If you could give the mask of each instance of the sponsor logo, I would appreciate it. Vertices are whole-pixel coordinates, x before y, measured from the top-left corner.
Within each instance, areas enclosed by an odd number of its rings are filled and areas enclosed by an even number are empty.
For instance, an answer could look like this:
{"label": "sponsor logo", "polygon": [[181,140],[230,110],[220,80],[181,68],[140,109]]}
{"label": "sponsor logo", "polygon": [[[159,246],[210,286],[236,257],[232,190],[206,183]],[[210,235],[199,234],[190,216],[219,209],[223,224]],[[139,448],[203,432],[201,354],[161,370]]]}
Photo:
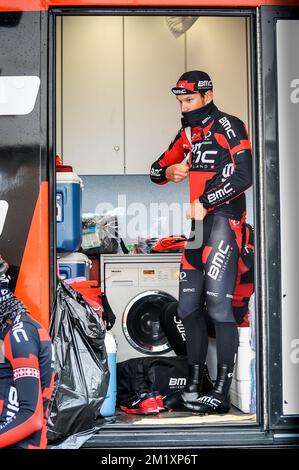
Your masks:
{"label": "sponsor logo", "polygon": [[224,243],[223,239],[219,244],[217,253],[215,254],[213,258],[212,263],[209,269],[208,274],[212,279],[217,280],[220,273],[220,271],[224,264],[226,257],[226,256],[230,249],[230,245],[229,244],[224,248],[222,247]]}
{"label": "sponsor logo", "polygon": [[186,288],[182,290],[184,291],[182,292],[195,292],[195,288]]}
{"label": "sponsor logo", "polygon": [[186,94],[189,92],[185,89],[183,88],[181,89],[177,89],[175,90],[175,94]]}
{"label": "sponsor logo", "polygon": [[219,121],[224,128],[229,139],[231,139],[231,137],[236,137],[236,135],[233,129],[232,128],[230,121],[224,115],[224,117],[219,120]]}
{"label": "sponsor logo", "polygon": [[203,396],[198,399],[198,402],[206,404],[208,404],[214,409],[216,409],[219,404],[222,402],[214,397],[207,396]]}
{"label": "sponsor logo", "polygon": [[186,385],[187,381],[187,379],[183,377],[176,378],[172,378],[172,376],[169,381],[169,386],[172,387],[184,387]]}
{"label": "sponsor logo", "polygon": [[219,189],[214,192],[207,195],[209,202],[211,203],[223,198],[226,195],[232,192],[233,192],[233,188],[231,186],[229,182],[223,186],[225,187]]}
{"label": "sponsor logo", "polygon": [[137,405],[140,401],[140,399],[137,400],[133,402],[132,402],[131,406],[133,406]]}
{"label": "sponsor logo", "polygon": [[19,343],[20,343],[22,339],[23,338],[27,343],[29,340],[27,334],[23,327],[23,322],[20,322],[20,316],[19,314],[16,318],[15,322],[14,320],[14,325],[12,328],[12,332],[14,337],[18,344]]}
{"label": "sponsor logo", "polygon": [[179,278],[181,281],[185,280],[186,276],[187,276],[186,272],[182,271],[181,270],[179,277]]}
{"label": "sponsor logo", "polygon": [[[212,144],[212,142],[210,141],[204,141],[202,142],[198,142],[192,145],[192,152],[194,156],[193,164],[200,168],[208,168],[209,165],[214,165],[215,161],[215,157],[218,153],[218,151],[214,150],[206,150],[202,151],[201,149],[202,145],[207,144]],[[214,158],[210,158],[213,157],[214,155]]]}
{"label": "sponsor logo", "polygon": [[232,225],[237,226],[239,226],[241,222],[241,221],[233,219],[230,219],[232,224]]}
{"label": "sponsor logo", "polygon": [[152,175],[150,176],[155,176],[159,177],[162,170],[162,168],[158,169],[152,168],[150,174]]}
{"label": "sponsor logo", "polygon": [[[10,295],[10,294],[9,290],[5,289],[1,289],[0,292],[0,302],[2,302],[9,299]],[[3,280],[6,280],[6,276],[4,275],[3,274],[0,278],[1,281],[1,277]]]}
{"label": "sponsor logo", "polygon": [[15,415],[19,410],[19,405],[17,391],[15,387],[11,386],[9,390],[8,399],[7,411],[7,415],[6,420],[10,420],[11,418],[15,416]]}
{"label": "sponsor logo", "polygon": [[212,87],[212,81],[206,80],[199,80],[198,83],[198,88],[203,88]]}
{"label": "sponsor logo", "polygon": [[202,124],[205,124],[210,118],[210,116],[207,116],[202,122]]}
{"label": "sponsor logo", "polygon": [[222,174],[224,179],[226,179],[234,173],[234,167],[233,163],[230,163],[226,165],[225,166],[223,169]]}
{"label": "sponsor logo", "polygon": [[217,297],[218,297],[219,293],[208,291],[205,293],[210,296]]}
{"label": "sponsor logo", "polygon": [[232,378],[233,377],[233,373],[231,372],[232,373],[228,373],[227,376],[228,378]]}

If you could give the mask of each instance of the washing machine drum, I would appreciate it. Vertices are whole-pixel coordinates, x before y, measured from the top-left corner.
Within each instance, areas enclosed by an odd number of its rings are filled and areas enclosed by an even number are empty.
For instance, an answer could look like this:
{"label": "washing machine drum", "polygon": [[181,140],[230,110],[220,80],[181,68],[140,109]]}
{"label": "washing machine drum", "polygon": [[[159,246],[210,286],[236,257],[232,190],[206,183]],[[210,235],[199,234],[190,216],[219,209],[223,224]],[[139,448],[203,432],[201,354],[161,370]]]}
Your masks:
{"label": "washing machine drum", "polygon": [[172,295],[162,291],[147,291],[139,294],[130,301],[124,313],[122,325],[124,334],[129,343],[138,351],[145,354],[160,355],[171,351],[171,347],[161,327],[160,320],[160,315],[166,303],[172,302],[176,300]]}

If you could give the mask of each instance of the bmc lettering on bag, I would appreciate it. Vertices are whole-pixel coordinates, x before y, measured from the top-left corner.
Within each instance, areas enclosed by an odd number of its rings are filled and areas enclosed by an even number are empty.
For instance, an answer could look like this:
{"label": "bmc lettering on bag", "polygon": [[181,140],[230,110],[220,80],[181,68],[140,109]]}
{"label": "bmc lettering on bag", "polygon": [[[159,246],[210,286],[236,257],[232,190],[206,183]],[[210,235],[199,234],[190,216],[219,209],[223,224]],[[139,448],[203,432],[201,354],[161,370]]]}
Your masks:
{"label": "bmc lettering on bag", "polygon": [[231,187],[230,183],[227,183],[227,184],[223,186],[224,187],[217,190],[212,193],[207,195],[209,202],[212,203],[218,200],[223,198],[226,195],[232,192],[233,192],[233,188]]}
{"label": "bmc lettering on bag", "polygon": [[169,381],[169,386],[172,387],[184,387],[186,385],[187,381],[187,379],[183,377],[175,378],[171,377]]}
{"label": "bmc lettering on bag", "polygon": [[224,117],[219,120],[219,121],[224,128],[229,139],[231,139],[231,136],[236,137],[236,135],[233,129],[232,129],[230,121],[224,115]]}
{"label": "bmc lettering on bag", "polygon": [[222,239],[219,244],[217,253],[213,256],[212,264],[209,269],[208,274],[212,279],[217,280],[218,276],[219,276],[220,270],[224,263],[227,254],[230,248],[230,247],[229,243],[224,250],[222,246],[224,242]]}

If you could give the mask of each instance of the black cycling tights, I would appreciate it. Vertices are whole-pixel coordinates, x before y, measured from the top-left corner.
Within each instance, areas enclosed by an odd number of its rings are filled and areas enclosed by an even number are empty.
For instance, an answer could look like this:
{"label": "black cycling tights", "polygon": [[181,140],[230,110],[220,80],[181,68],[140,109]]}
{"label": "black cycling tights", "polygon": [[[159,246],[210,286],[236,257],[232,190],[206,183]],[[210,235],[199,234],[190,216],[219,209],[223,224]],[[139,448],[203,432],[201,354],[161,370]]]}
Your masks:
{"label": "black cycling tights", "polygon": [[188,360],[189,364],[203,364],[206,359],[208,344],[208,338],[206,322],[204,316],[203,303],[205,298],[209,316],[214,321],[216,333],[217,359],[218,364],[227,364],[233,367],[238,346],[238,332],[236,323],[233,315],[232,302],[237,273],[238,258],[242,237],[242,222],[209,213],[202,222],[193,220],[191,235],[182,256],[180,275],[180,282],[178,315],[182,319],[186,333],[186,343]]}

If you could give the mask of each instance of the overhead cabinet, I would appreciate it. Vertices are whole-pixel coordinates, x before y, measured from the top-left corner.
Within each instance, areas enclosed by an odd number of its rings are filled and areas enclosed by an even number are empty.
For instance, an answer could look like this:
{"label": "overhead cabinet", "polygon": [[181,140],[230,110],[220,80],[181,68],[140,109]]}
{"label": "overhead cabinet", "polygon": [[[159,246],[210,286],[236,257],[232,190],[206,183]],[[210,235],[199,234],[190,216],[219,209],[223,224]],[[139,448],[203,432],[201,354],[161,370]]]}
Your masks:
{"label": "overhead cabinet", "polygon": [[76,172],[83,175],[104,174],[118,174],[123,173],[124,161],[123,102],[123,58],[122,17],[110,17],[108,22],[106,17],[83,17],[64,17],[62,23],[62,62],[61,66],[62,92],[61,102],[62,124],[62,137],[61,150],[64,161],[73,166]]}
{"label": "overhead cabinet", "polygon": [[169,91],[175,77],[179,75],[184,68],[184,43],[183,38],[176,40],[167,27],[165,19],[160,17],[145,18],[141,17],[124,18],[120,17],[67,17],[62,20],[61,31],[62,44],[61,77],[62,82],[61,103],[62,124],[61,135],[61,151],[64,161],[73,165],[77,173],[84,175],[113,174],[148,174],[151,163],[162,151],[179,125],[179,118],[177,105]]}
{"label": "overhead cabinet", "polygon": [[[64,16],[58,29],[57,46],[61,53],[61,59],[57,64],[57,81],[63,84],[57,87],[57,122],[61,128],[57,129],[58,151],[66,162],[73,165],[76,172],[82,175],[127,174],[148,174],[152,162],[159,157],[174,137],[181,124],[179,106],[170,89],[185,70],[199,69],[209,71],[215,83],[216,103],[223,109],[248,121],[248,102],[246,24],[244,18],[199,18],[187,32],[176,38],[168,27],[165,17],[153,16],[101,17]],[[226,61],[214,60],[222,56]]]}

